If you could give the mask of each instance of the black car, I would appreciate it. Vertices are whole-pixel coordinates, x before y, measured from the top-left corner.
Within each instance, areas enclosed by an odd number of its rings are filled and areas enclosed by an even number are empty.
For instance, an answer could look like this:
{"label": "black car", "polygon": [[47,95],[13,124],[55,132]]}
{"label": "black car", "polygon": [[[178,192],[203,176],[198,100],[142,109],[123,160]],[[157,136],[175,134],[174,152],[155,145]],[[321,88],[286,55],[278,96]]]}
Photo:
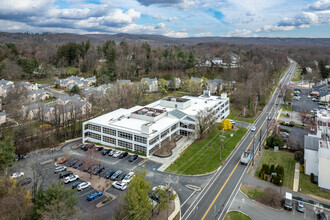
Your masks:
{"label": "black car", "polygon": [[105,148],[101,147],[98,147],[94,148],[94,151],[101,151]]}
{"label": "black car", "polygon": [[20,183],[21,186],[25,185],[29,185],[27,184],[31,183],[32,179],[30,178],[24,178]]}
{"label": "black car", "polygon": [[61,173],[60,172],[59,178],[61,179],[74,174],[73,173],[72,171],[65,171]]}
{"label": "black car", "polygon": [[138,155],[132,155],[131,157],[130,155],[129,162],[134,162],[138,157]]}
{"label": "black car", "polygon": [[109,179],[115,172],[115,170],[111,169],[109,170],[105,173],[104,178]]}
{"label": "black car", "polygon": [[76,162],[73,167],[73,168],[77,169],[82,165],[84,164],[84,161],[80,160],[81,161]]}
{"label": "black car", "polygon": [[80,144],[80,149],[85,150],[86,146],[87,147],[89,146],[86,144],[82,144],[81,146]]}
{"label": "black car", "polygon": [[96,166],[93,171],[93,174],[96,175],[100,174],[105,168],[102,166]]}
{"label": "black car", "polygon": [[102,151],[102,155],[106,155],[111,151],[106,149]]}
{"label": "black car", "polygon": [[324,212],[322,211],[317,214],[317,219],[320,220],[327,220],[327,219]]}
{"label": "black car", "polygon": [[85,182],[81,180],[77,180],[79,181],[75,181],[72,185],[72,189],[76,188],[80,183]]}
{"label": "black car", "polygon": [[125,178],[126,174],[127,173],[122,172],[121,174],[116,177],[117,182],[118,181],[121,181]]}
{"label": "black car", "polygon": [[119,155],[119,159],[121,159],[127,156],[129,154],[126,152],[124,152]]}
{"label": "black car", "polygon": [[71,167],[80,160],[76,159],[73,159],[75,160],[72,160],[68,162],[68,166]]}

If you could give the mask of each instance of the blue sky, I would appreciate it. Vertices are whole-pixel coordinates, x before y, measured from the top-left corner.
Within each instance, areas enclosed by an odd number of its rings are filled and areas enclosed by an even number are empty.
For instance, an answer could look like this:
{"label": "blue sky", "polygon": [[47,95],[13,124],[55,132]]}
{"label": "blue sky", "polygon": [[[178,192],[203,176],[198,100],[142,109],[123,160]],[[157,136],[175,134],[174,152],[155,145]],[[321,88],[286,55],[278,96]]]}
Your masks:
{"label": "blue sky", "polygon": [[157,34],[172,37],[230,36],[251,37],[315,37],[330,38],[330,0],[198,0],[70,0],[33,0],[15,1],[1,0],[0,9],[0,31],[17,32],[63,32],[83,34],[90,33],[106,33]]}

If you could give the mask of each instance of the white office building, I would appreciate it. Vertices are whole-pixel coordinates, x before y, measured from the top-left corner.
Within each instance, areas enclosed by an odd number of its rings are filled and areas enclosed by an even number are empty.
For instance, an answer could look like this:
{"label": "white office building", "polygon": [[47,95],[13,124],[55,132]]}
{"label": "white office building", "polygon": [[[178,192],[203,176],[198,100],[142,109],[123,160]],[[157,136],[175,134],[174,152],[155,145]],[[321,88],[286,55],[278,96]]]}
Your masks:
{"label": "white office building", "polygon": [[136,106],[129,109],[125,109],[121,108],[83,123],[83,142],[88,141],[112,147],[115,147],[145,153],[147,157],[155,150],[159,149],[162,142],[168,139],[171,140],[174,135],[182,135],[191,138],[196,138],[196,115],[200,110],[209,109],[215,110],[216,118],[225,119],[229,114],[229,99],[225,92],[220,96],[210,96],[209,91],[205,91],[202,96],[196,97],[185,96],[180,98],[176,97],[167,97],[145,106]]}

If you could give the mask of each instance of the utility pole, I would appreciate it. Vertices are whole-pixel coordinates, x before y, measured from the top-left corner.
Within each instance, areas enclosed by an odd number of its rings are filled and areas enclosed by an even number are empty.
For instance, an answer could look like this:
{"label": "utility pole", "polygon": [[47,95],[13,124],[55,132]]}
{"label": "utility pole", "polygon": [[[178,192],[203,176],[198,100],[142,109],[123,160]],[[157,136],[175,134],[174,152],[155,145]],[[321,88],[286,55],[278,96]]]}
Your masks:
{"label": "utility pole", "polygon": [[222,160],[222,150],[224,142],[224,129],[222,129],[221,145],[220,148],[220,163]]}

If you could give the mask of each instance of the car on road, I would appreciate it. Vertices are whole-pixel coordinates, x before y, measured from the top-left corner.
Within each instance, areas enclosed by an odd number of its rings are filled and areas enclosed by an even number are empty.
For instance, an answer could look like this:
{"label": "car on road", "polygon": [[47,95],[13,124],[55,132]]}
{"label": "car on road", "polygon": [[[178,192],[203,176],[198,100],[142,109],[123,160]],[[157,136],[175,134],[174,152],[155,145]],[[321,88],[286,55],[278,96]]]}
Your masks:
{"label": "car on road", "polygon": [[251,131],[254,131],[252,132],[256,131],[256,127],[254,125],[251,127]]}
{"label": "car on road", "polygon": [[304,213],[305,209],[304,204],[303,202],[298,200],[297,203],[296,207],[297,211]]}
{"label": "car on road", "polygon": [[109,154],[110,150],[106,149],[102,151],[102,155],[106,155]]}
{"label": "car on road", "polygon": [[72,171],[63,171],[65,172],[61,172],[59,176],[60,179],[67,177],[74,174],[73,173]]}
{"label": "car on road", "polygon": [[79,191],[83,190],[87,188],[90,188],[91,187],[91,183],[89,182],[84,182],[80,183],[77,187],[78,192]]}
{"label": "car on road", "polygon": [[27,184],[31,183],[32,179],[30,178],[24,178],[21,182],[20,180],[20,185],[22,186],[25,185],[29,185]]}
{"label": "car on road", "polygon": [[121,170],[117,170],[110,178],[110,180],[114,180],[113,181],[123,172]]}
{"label": "car on road", "polygon": [[97,175],[101,173],[105,168],[102,166],[95,166],[92,173],[95,175]]}
{"label": "car on road", "polygon": [[134,176],[134,172],[129,172],[122,181],[123,182],[127,184],[129,184]]}
{"label": "car on road", "polygon": [[87,200],[90,201],[95,199],[103,195],[103,192],[102,191],[98,191],[96,192],[92,192],[91,194],[87,196]]}
{"label": "car on road", "polygon": [[58,166],[54,169],[54,173],[57,173],[65,171],[67,168],[66,166]]}
{"label": "car on road", "polygon": [[117,189],[124,191],[127,187],[126,183],[125,183],[121,181],[116,181],[112,183],[112,186]]}
{"label": "car on road", "polygon": [[64,182],[65,184],[76,181],[78,178],[79,180],[79,175],[70,175],[72,176],[65,177]]}
{"label": "car on road", "polygon": [[74,164],[73,168],[77,169],[85,163],[83,162],[85,161],[82,160],[78,161],[78,162]]}
{"label": "car on road", "polygon": [[77,159],[74,159],[68,162],[68,166],[71,167],[80,160]]}
{"label": "car on road", "polygon": [[127,152],[123,152],[119,155],[119,159],[125,158],[128,154]]}
{"label": "car on road", "polygon": [[104,178],[109,179],[116,171],[112,169],[109,170],[105,173]]}
{"label": "car on road", "polygon": [[270,117],[269,115],[268,120],[272,120],[271,115]]}
{"label": "car on road", "polygon": [[129,162],[134,162],[138,157],[138,155],[134,154],[136,155],[131,155],[129,159]]}
{"label": "car on road", "polygon": [[72,184],[72,189],[76,188],[77,186],[83,182],[84,181],[79,180],[75,182]]}
{"label": "car on road", "polygon": [[235,121],[230,119],[229,120],[233,126],[235,123]]}
{"label": "car on road", "polygon": [[59,164],[63,164],[67,162],[69,158],[67,157],[62,157],[58,159],[57,163]]}
{"label": "car on road", "polygon": [[20,177],[23,176],[24,176],[24,172],[16,172],[12,174],[11,177],[11,178],[15,179]]}
{"label": "car on road", "polygon": [[116,158],[123,152],[119,151],[116,150],[113,154],[112,156],[115,158]]}

